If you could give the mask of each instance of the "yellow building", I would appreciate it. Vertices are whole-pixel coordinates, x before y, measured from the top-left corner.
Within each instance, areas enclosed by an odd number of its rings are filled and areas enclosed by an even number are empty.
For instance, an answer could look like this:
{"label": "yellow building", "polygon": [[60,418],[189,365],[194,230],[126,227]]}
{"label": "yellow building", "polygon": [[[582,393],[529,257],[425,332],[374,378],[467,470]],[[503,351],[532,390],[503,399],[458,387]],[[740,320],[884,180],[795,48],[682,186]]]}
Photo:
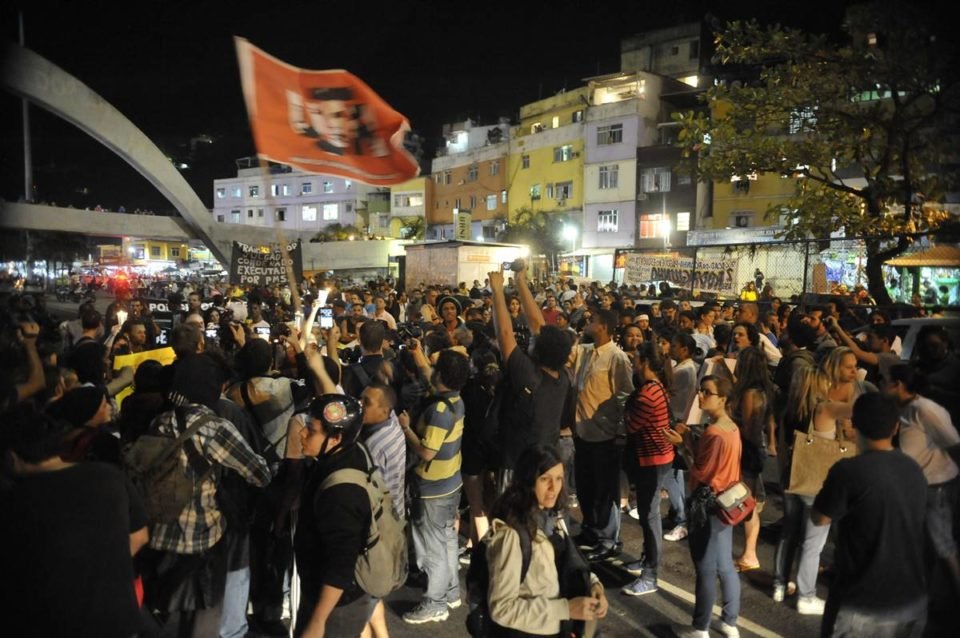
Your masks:
{"label": "yellow building", "polygon": [[767,173],[733,177],[727,181],[715,182],[713,190],[712,217],[705,220],[709,223],[712,218],[712,227],[716,229],[773,226],[780,225],[780,217],[765,218],[765,214],[771,206],[784,206],[795,191],[796,184],[794,178],[783,178],[776,174]]}
{"label": "yellow building", "polygon": [[507,197],[510,219],[514,220],[519,210],[528,209],[534,212],[566,213],[578,217],[582,214],[583,194],[584,141],[583,129],[588,98],[588,87],[583,87],[562,93],[525,105],[520,110],[520,123],[511,132],[507,177]]}
{"label": "yellow building", "polygon": [[144,239],[124,237],[122,247],[122,253],[129,264],[136,266],[146,266],[160,262],[165,262],[165,265],[178,265],[188,260],[188,244],[185,242]]}

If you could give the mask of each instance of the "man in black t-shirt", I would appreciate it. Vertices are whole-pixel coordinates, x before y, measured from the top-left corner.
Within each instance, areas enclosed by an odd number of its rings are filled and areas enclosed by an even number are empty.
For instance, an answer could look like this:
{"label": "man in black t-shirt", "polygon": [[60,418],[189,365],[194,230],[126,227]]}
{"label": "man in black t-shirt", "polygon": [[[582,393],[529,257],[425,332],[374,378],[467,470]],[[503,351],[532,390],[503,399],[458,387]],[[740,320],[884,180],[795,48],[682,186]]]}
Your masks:
{"label": "man in black t-shirt", "polygon": [[[923,550],[926,495],[926,481],[917,462],[893,448],[892,439],[898,431],[899,412],[894,400],[877,392],[859,396],[854,406],[852,421],[859,434],[860,455],[839,461],[830,470],[823,487],[814,502],[810,520],[820,527],[837,520],[839,529],[836,556],[837,575],[826,602],[822,627],[822,636],[921,636],[927,618],[927,588]],[[798,608],[823,603],[814,597],[813,601],[798,601]]]}
{"label": "man in black t-shirt", "polygon": [[506,393],[499,426],[501,449],[501,467],[505,472],[505,480],[512,470],[521,452],[532,444],[542,444],[556,446],[559,440],[562,417],[571,381],[564,368],[573,344],[568,334],[556,327],[544,325],[542,314],[527,286],[523,271],[516,274],[521,303],[535,339],[532,358],[517,345],[505,298],[502,273],[493,272],[488,275],[493,292],[494,317],[501,354],[506,372]]}

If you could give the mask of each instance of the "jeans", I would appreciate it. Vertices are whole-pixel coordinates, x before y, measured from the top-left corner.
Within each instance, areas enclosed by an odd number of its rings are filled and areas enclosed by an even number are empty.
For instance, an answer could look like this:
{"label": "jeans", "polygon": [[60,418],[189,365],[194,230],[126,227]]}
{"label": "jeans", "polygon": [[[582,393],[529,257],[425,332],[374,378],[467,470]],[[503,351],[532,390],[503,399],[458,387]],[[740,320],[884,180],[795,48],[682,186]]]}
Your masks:
{"label": "jeans", "polygon": [[430,606],[445,606],[447,601],[460,600],[459,578],[458,545],[455,524],[461,491],[457,490],[454,494],[436,498],[419,498],[415,501],[412,522],[412,534],[418,567],[426,573],[428,581],[422,604]]}
{"label": "jeans", "polygon": [[669,499],[670,509],[674,526],[687,526],[685,503],[684,471],[679,469],[673,469],[671,466],[671,470],[667,475],[664,482],[663,487],[667,491]]}
{"label": "jeans", "polygon": [[589,442],[575,438],[575,466],[578,498],[583,516],[583,526],[605,547],[612,547],[619,541],[620,529],[619,485],[621,466],[620,460],[622,456],[614,440],[595,442]]}
{"label": "jeans", "polygon": [[688,537],[691,555],[696,571],[696,595],[692,626],[698,630],[708,630],[716,595],[716,582],[719,575],[723,599],[721,620],[731,626],[735,626],[740,608],[740,580],[734,566],[732,555],[732,537],[733,527],[725,525],[715,516],[711,514],[706,525],[690,528]]}
{"label": "jeans", "polygon": [[660,492],[668,476],[674,472],[670,464],[651,466],[641,466],[637,468],[633,480],[636,486],[637,505],[639,521],[643,532],[643,544],[644,552],[643,559],[644,577],[649,576],[649,580],[656,582],[657,569],[661,552],[663,531],[660,515]]}
{"label": "jeans", "polygon": [[250,566],[238,570],[228,572],[226,578],[226,585],[219,634],[220,638],[243,638],[247,633],[248,628],[247,615],[247,607],[250,583]]}
{"label": "jeans", "polygon": [[829,534],[830,525],[816,526],[810,521],[810,512],[815,498],[784,493],[784,517],[781,534],[775,553],[774,585],[786,585],[799,547],[801,551],[797,577],[798,594],[802,597],[815,596],[820,556]]}
{"label": "jeans", "polygon": [[866,635],[872,638],[920,638],[924,633],[927,617],[927,599],[923,598],[915,603],[894,609],[870,610],[860,610],[841,607],[832,614],[828,604],[822,627],[822,636],[837,638],[858,638]]}

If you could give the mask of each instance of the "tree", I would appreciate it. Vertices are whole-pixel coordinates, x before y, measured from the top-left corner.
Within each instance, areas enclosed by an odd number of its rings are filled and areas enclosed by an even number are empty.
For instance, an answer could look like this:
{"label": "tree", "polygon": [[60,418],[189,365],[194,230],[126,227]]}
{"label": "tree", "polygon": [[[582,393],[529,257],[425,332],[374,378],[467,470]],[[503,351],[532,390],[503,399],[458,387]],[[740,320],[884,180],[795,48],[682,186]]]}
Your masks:
{"label": "tree", "polygon": [[401,228],[401,237],[405,239],[413,239],[418,240],[423,238],[425,234],[426,226],[424,218],[419,216],[411,216],[402,219],[403,224]]}
{"label": "tree", "polygon": [[937,38],[917,9],[888,4],[852,8],[847,15],[845,44],[832,44],[828,38],[778,26],[764,27],[754,22],[732,22],[715,35],[717,74],[722,80],[703,95],[710,110],[675,114],[680,124],[679,143],[698,178],[718,180],[755,173],[773,173],[795,178],[796,189],[786,206],[768,210],[767,215],[788,219],[782,234],[787,239],[824,237],[831,231],[843,229],[845,236],[865,239],[869,291],[878,303],[891,303],[881,272],[882,263],[904,252],[914,241],[910,234],[934,231],[950,220],[942,200],[956,182],[956,116],[960,93],[955,64],[954,38]]}
{"label": "tree", "polygon": [[318,231],[310,240],[311,242],[342,241],[362,238],[366,236],[357,228],[351,225],[343,225],[339,223],[334,223],[327,226],[322,230]]}
{"label": "tree", "polygon": [[552,269],[557,270],[556,257],[565,250],[562,235],[563,225],[569,222],[567,214],[556,212],[534,211],[526,206],[515,211],[514,220],[507,223],[503,231],[498,234],[497,241],[508,243],[525,244],[529,246],[531,255],[545,255]]}

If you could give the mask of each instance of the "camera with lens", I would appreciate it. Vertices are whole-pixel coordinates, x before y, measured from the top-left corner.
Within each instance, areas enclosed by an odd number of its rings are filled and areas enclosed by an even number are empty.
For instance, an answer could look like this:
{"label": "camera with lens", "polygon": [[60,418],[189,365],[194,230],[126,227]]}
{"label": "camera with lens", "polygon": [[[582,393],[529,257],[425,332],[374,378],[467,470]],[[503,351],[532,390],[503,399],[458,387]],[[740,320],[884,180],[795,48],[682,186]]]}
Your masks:
{"label": "camera with lens", "polygon": [[515,273],[522,272],[526,267],[525,259],[524,261],[522,258],[518,258],[510,262],[503,262],[503,270],[509,270]]}
{"label": "camera with lens", "polygon": [[418,324],[406,322],[407,323],[402,323],[397,326],[397,334],[398,340],[405,342],[412,338],[421,338],[423,334],[422,328]]}

